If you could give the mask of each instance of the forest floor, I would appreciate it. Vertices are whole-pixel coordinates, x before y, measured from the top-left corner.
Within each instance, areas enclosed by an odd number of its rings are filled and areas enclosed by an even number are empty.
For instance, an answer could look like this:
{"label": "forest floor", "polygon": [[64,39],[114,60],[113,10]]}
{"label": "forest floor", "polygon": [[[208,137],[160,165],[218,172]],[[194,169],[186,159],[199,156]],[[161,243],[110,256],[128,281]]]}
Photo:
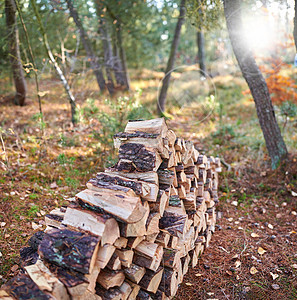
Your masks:
{"label": "forest floor", "polygon": [[[188,106],[177,104],[168,99],[169,117],[168,125],[180,136],[193,140],[197,148],[210,155],[218,155],[232,168],[228,171],[224,166],[220,178],[220,200],[216,231],[210,244],[203,254],[196,268],[190,269],[179,289],[175,299],[297,299],[297,201],[297,159],[296,150],[297,140],[296,119],[285,122],[277,115],[291,155],[288,162],[274,171],[270,170],[268,158],[252,101],[241,93],[246,87],[241,79],[225,76],[213,80],[216,91],[217,103],[209,97],[204,99],[206,104],[192,103]],[[156,92],[162,74],[143,70],[132,78],[132,89],[142,89],[142,93],[131,94],[119,100],[106,101],[96,92],[97,87],[91,79],[78,84],[75,93],[80,104],[80,124],[74,127],[70,123],[69,107],[59,83],[52,78],[44,78],[40,85],[44,93],[42,101],[44,120],[40,121],[33,83],[29,82],[29,98],[25,107],[16,107],[10,102],[12,89],[5,79],[0,80],[0,132],[1,136],[0,171],[0,285],[19,271],[19,251],[35,231],[44,229],[44,215],[54,208],[67,203],[67,198],[74,196],[76,192],[84,188],[86,181],[106,164],[114,161],[116,154],[112,147],[112,134],[123,129],[128,117],[154,116]]]}

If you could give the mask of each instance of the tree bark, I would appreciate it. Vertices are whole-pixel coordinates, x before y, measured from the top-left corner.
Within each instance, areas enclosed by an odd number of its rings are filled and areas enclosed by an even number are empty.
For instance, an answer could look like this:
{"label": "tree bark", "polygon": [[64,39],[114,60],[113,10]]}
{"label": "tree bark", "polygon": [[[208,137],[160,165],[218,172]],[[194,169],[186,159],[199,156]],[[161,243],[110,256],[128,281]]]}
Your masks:
{"label": "tree bark", "polygon": [[[88,59],[89,57],[91,67],[94,73],[99,87],[102,92],[105,90],[106,85],[104,77],[102,72],[101,67],[96,56],[95,56],[89,39],[83,27],[82,23],[76,10],[73,5],[72,0],[66,0],[67,5],[70,12],[70,14],[74,21],[79,31],[82,43],[86,52]],[[112,91],[108,85],[107,87],[108,89],[110,94],[112,94]]]}
{"label": "tree bark", "polygon": [[297,0],[295,0],[295,9],[294,24],[294,33],[293,31],[295,46],[297,52]]}
{"label": "tree bark", "polygon": [[206,72],[205,57],[205,45],[204,34],[201,29],[197,33],[197,37],[198,55],[198,60],[199,64],[200,72],[202,76],[206,76]]}
{"label": "tree bark", "polygon": [[121,63],[123,75],[124,83],[126,90],[130,90],[130,82],[128,70],[127,65],[125,50],[124,49],[122,39],[122,26],[120,21],[118,20],[117,19],[116,33],[119,52]]}
{"label": "tree bark", "polygon": [[166,98],[169,85],[171,76],[171,73],[173,70],[174,65],[178,46],[180,37],[181,29],[185,19],[185,12],[186,14],[185,4],[186,0],[181,0],[180,7],[180,11],[179,18],[176,25],[174,37],[172,42],[170,54],[167,65],[165,73],[165,77],[163,78],[161,91],[160,92],[158,100],[157,107],[158,114],[162,115],[163,114],[165,110]]}
{"label": "tree bark", "polygon": [[273,169],[277,168],[279,162],[287,157],[288,152],[275,117],[275,114],[266,82],[255,61],[252,51],[244,40],[242,34],[241,6],[239,0],[224,0],[224,11],[232,47],[242,73],[251,91],[255,104],[259,121],[265,140],[267,149],[271,159],[271,164]]}
{"label": "tree bark", "polygon": [[5,0],[5,9],[6,21],[8,33],[8,42],[10,55],[10,59],[14,82],[16,90],[15,98],[14,99],[14,103],[17,105],[23,106],[25,103],[27,89],[22,66],[20,54],[19,43],[19,35],[17,26],[16,11],[16,5],[15,0]]}

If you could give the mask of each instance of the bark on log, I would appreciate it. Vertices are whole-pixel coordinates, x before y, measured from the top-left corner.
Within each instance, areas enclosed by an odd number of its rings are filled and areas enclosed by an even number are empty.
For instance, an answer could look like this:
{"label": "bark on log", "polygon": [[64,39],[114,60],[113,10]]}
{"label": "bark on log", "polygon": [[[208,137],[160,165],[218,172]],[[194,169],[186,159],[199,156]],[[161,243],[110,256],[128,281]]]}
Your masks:
{"label": "bark on log", "polygon": [[46,233],[42,241],[39,246],[38,251],[41,256],[48,261],[62,267],[69,268],[75,271],[80,272],[84,274],[89,274],[92,270],[94,266],[97,256],[100,239],[99,237],[91,236],[83,233],[66,230],[60,230],[54,229]]}
{"label": "bark on log", "polygon": [[106,268],[102,270],[101,271],[98,276],[97,281],[100,285],[106,289],[109,289],[116,286],[121,286],[124,281],[125,277],[124,273],[122,270],[116,271],[112,271]]}
{"label": "bark on log", "polygon": [[135,264],[133,264],[128,268],[124,269],[125,276],[130,280],[135,283],[138,284],[146,272],[146,269],[143,267],[139,266]]}
{"label": "bark on log", "polygon": [[163,272],[163,268],[161,267],[159,267],[155,272],[150,270],[147,270],[142,278],[139,283],[140,287],[144,289],[149,292],[156,293],[160,284],[162,277]]}

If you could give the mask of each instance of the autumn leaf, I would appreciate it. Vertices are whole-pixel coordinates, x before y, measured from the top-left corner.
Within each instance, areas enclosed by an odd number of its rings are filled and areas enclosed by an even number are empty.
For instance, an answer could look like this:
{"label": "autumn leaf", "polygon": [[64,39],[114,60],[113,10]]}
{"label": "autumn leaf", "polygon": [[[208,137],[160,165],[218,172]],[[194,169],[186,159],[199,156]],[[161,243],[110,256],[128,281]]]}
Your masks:
{"label": "autumn leaf", "polygon": [[266,252],[268,252],[266,250],[261,247],[258,248],[258,252],[261,256],[262,255]]}
{"label": "autumn leaf", "polygon": [[274,280],[280,276],[277,274],[273,274],[271,271],[270,274],[271,275],[273,280]]}
{"label": "autumn leaf", "polygon": [[250,274],[254,275],[254,274],[258,273],[258,270],[253,266],[252,268],[251,266],[250,273]]}
{"label": "autumn leaf", "polygon": [[251,233],[251,237],[256,238],[261,237],[259,235],[255,233]]}

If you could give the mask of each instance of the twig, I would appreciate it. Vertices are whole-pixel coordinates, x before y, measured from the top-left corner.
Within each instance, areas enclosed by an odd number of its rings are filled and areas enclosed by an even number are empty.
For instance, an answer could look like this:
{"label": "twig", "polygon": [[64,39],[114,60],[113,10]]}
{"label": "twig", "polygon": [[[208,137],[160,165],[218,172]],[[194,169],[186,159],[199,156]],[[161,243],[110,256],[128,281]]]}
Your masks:
{"label": "twig", "polygon": [[230,164],[229,166],[229,164],[225,162],[223,158],[220,158],[221,163],[227,168],[227,171],[231,171],[232,168]]}

